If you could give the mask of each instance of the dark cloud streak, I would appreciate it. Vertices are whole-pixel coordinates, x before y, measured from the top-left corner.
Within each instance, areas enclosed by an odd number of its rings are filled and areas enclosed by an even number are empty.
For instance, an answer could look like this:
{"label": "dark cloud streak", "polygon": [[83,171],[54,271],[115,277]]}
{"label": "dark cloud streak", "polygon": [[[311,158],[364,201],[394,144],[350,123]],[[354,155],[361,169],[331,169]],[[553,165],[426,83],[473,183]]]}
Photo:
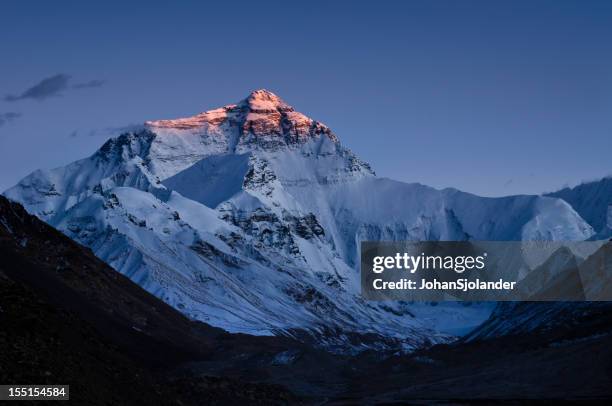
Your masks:
{"label": "dark cloud streak", "polygon": [[19,95],[6,95],[5,100],[10,102],[28,99],[32,99],[41,101],[51,97],[59,96],[63,91],[67,89],[70,76],[65,74],[58,74],[42,80],[37,84],[27,89]]}
{"label": "dark cloud streak", "polygon": [[18,95],[5,95],[4,101],[13,102],[27,99],[31,99],[41,101],[53,97],[61,96],[64,91],[71,89],[77,89],[98,88],[107,83],[103,80],[96,79],[85,82],[75,84],[71,86],[70,85],[71,76],[66,74],[58,74],[44,79],[35,85],[27,89]]}

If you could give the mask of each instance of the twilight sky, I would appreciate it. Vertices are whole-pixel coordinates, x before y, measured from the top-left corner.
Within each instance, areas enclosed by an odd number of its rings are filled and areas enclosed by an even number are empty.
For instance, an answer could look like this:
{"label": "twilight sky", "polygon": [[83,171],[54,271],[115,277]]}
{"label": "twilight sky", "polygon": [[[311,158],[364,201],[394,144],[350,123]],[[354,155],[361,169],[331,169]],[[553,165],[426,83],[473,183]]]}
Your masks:
{"label": "twilight sky", "polygon": [[379,175],[441,188],[448,186],[487,196],[543,192],[612,174],[612,1],[456,1],[300,2],[275,1],[187,2],[83,2],[3,1],[0,12],[0,192],[34,169],[60,166],[93,153],[112,133],[146,120],[186,116],[241,100],[252,90],[265,87],[279,95],[298,110],[329,125],[346,145],[371,164]]}

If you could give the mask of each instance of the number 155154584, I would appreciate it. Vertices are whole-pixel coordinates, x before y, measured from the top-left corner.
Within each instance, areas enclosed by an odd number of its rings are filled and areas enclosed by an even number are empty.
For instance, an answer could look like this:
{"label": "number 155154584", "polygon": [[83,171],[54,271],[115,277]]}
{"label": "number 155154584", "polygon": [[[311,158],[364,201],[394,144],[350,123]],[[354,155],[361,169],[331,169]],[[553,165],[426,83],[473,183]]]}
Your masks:
{"label": "number 155154584", "polygon": [[69,385],[0,385],[0,400],[69,400]]}

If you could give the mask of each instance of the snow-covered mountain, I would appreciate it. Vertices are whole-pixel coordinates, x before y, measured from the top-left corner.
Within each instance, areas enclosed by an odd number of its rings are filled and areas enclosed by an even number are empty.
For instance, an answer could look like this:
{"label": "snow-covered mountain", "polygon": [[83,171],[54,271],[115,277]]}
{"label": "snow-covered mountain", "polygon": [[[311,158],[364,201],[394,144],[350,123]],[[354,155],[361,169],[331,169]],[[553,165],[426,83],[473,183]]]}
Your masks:
{"label": "snow-covered mountain", "polygon": [[597,238],[604,238],[612,236],[612,176],[608,176],[600,180],[584,183],[572,188],[565,188],[553,193],[548,194],[548,196],[560,198],[568,202],[594,229],[598,233]]}
{"label": "snow-covered mountain", "polygon": [[489,315],[481,306],[446,306],[434,307],[404,303],[372,303],[360,299],[358,263],[360,240],[585,240],[595,232],[566,201],[551,197],[527,196],[484,198],[450,189],[440,191],[420,184],[408,184],[375,176],[370,166],[344,147],[328,127],[300,113],[270,92],[259,89],[240,102],[183,119],[148,121],[142,131],[126,133],[107,141],[94,155],[61,168],[35,171],[4,194],[21,203],[31,212],[93,250],[97,256],[157,296],[189,316],[233,332],[292,335],[336,351],[358,351],[364,348],[413,348],[450,339],[438,326],[477,324]]}

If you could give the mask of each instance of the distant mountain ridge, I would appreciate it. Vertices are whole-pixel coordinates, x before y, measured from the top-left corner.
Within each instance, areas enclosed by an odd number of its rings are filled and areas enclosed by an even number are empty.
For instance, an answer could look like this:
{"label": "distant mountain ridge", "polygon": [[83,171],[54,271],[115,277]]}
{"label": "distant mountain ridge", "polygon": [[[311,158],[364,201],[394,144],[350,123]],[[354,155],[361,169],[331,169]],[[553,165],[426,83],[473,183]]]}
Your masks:
{"label": "distant mountain ridge", "polygon": [[395,348],[408,351],[453,339],[438,328],[447,324],[477,325],[487,317],[479,306],[443,308],[404,303],[372,303],[361,300],[358,269],[359,241],[368,240],[584,240],[594,236],[594,231],[566,201],[551,197],[527,196],[484,198],[450,189],[441,191],[419,184],[409,184],[376,177],[370,166],[345,147],[327,126],[298,112],[271,92],[259,89],[241,102],[184,119],[148,121],[145,129],[108,140],[93,156],[56,169],[35,171],[4,194],[23,204],[29,211],[91,249],[108,264],[188,316],[230,331],[264,335],[290,335],[337,352]]}
{"label": "distant mountain ridge", "polygon": [[604,238],[612,236],[612,176],[608,176],[600,180],[583,183],[572,188],[568,187],[546,195],[548,196],[560,198],[568,202],[594,229],[598,234],[597,238]]}

